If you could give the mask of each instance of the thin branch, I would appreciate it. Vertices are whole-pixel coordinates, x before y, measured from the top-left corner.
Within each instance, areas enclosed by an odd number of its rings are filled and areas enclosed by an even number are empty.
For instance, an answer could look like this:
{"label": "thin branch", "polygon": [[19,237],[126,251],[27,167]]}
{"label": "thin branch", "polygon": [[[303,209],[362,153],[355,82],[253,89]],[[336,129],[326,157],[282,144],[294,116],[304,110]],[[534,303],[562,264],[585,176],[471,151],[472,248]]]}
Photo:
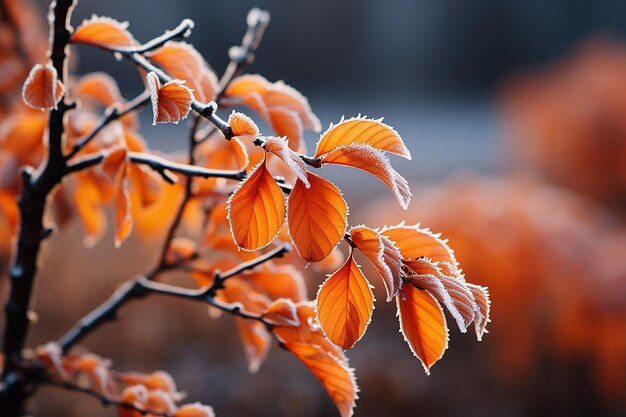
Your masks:
{"label": "thin branch", "polygon": [[256,258],[238,265],[227,271],[215,273],[213,283],[206,291],[206,292],[212,296],[219,290],[224,288],[225,286],[224,282],[228,279],[241,273],[247,270],[250,270],[269,261],[269,260],[280,257],[289,252],[291,248],[288,244],[284,244]]}
{"label": "thin branch", "polygon": [[129,156],[130,162],[138,164],[143,164],[158,172],[166,170],[182,174],[189,177],[216,178],[222,178],[236,180],[240,180],[245,178],[245,171],[220,170],[214,169],[209,169],[191,164],[184,164],[173,162],[159,156],[143,153],[129,152]]}
{"label": "thin branch", "polygon": [[66,156],[66,160],[71,159],[96,137],[104,128],[112,122],[123,117],[129,113],[142,107],[150,101],[150,95],[148,91],[145,91],[127,103],[124,109],[120,111],[115,105],[106,109],[103,116],[96,127],[92,131],[77,142]]}
{"label": "thin branch", "polygon": [[50,379],[44,379],[41,384],[84,394],[98,399],[103,406],[114,406],[116,407],[134,411],[142,415],[151,415],[163,417],[172,417],[171,413],[167,413],[153,410],[141,408],[129,403],[110,397],[91,388],[82,386],[68,381],[62,381]]}
{"label": "thin branch", "polygon": [[[214,283],[206,288],[195,290],[168,285],[153,281],[151,276],[140,276],[126,282],[113,293],[110,298],[83,318],[63,336],[59,340],[59,345],[64,353],[86,336],[103,324],[116,318],[117,311],[130,300],[141,298],[149,294],[158,294],[191,300],[203,302],[215,307],[220,310],[243,318],[260,321],[269,326],[273,325],[266,321],[262,315],[254,314],[243,310],[239,304],[225,304],[215,299],[216,292],[224,288],[224,281],[244,271],[249,270],[270,260],[284,255],[291,248],[287,245],[283,245],[251,261],[242,264],[224,273],[216,274]],[[156,273],[164,271],[164,269],[158,269]]]}
{"label": "thin branch", "polygon": [[254,8],[249,11],[246,19],[248,27],[240,46],[231,48],[229,55],[231,60],[219,82],[219,88],[217,96],[218,103],[223,97],[226,89],[232,80],[243,72],[245,68],[253,63],[255,59],[255,53],[259,46],[270,20],[269,12]]}
{"label": "thin branch", "polygon": [[125,52],[142,54],[148,52],[149,52],[162,46],[169,41],[178,38],[187,38],[190,34],[195,25],[191,19],[183,19],[179,25],[175,28],[166,32],[162,35],[147,42],[142,45],[135,47],[120,49],[118,51],[123,53]]}
{"label": "thin branch", "polygon": [[[173,220],[170,225],[164,241],[156,268],[154,272],[157,272],[166,266],[166,260],[170,247],[172,241],[182,220],[187,205],[193,194],[193,182],[191,177],[189,177],[186,182],[183,196]],[[198,144],[195,137],[200,125],[200,118],[198,115],[194,115],[190,125],[188,136],[188,162],[191,166],[195,164],[195,151]],[[242,175],[238,179],[242,179],[246,175],[245,170],[238,173]],[[155,274],[149,274],[148,277],[151,277]]]}

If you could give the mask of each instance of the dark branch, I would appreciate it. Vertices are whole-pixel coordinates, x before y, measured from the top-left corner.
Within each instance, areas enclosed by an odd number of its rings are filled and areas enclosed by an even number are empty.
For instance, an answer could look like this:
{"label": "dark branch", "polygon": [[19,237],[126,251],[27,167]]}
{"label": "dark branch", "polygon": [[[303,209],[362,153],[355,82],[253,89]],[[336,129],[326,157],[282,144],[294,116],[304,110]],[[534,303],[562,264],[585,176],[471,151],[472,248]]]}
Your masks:
{"label": "dark branch", "polygon": [[150,101],[150,96],[149,92],[145,91],[131,101],[127,103],[124,109],[120,111],[117,107],[110,107],[106,110],[104,115],[96,127],[88,134],[77,142],[66,156],[66,160],[69,160],[79,152],[89,143],[110,123],[123,117],[129,113],[142,107]]}
{"label": "dark branch", "polygon": [[232,80],[243,72],[245,68],[252,64],[255,59],[255,53],[259,46],[270,20],[269,12],[254,8],[249,11],[247,18],[247,23],[248,27],[240,46],[231,48],[229,52],[230,62],[220,80],[217,98],[218,103],[224,95],[226,89]]}
{"label": "dark branch", "polygon": [[216,178],[223,178],[235,180],[240,180],[245,178],[245,171],[215,170],[189,164],[183,164],[170,161],[164,158],[149,154],[141,153],[129,152],[130,161],[133,163],[146,165],[158,172],[165,171],[170,171],[182,174],[189,177]]}
{"label": "dark branch", "polygon": [[169,41],[178,38],[186,38],[191,34],[191,30],[195,27],[194,22],[190,19],[185,19],[174,29],[166,32],[162,35],[142,45],[136,47],[123,49],[118,51],[125,53],[136,53],[141,54],[149,52],[162,46]]}

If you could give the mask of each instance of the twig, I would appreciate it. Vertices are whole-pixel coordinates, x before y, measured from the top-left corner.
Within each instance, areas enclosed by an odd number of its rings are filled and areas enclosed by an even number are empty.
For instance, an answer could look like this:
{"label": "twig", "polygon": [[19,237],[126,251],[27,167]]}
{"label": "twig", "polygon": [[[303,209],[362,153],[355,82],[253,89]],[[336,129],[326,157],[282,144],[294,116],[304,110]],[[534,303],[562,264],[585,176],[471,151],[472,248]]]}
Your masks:
{"label": "twig", "polygon": [[[140,276],[126,282],[116,291],[112,294],[110,298],[83,318],[63,336],[59,340],[59,344],[64,354],[73,346],[104,323],[114,319],[118,310],[130,300],[144,297],[149,294],[159,294],[203,302],[213,306],[223,311],[243,318],[260,321],[269,326],[273,325],[264,319],[262,315],[250,313],[243,310],[239,304],[224,304],[215,299],[216,292],[224,288],[224,281],[229,278],[260,265],[274,258],[282,256],[290,249],[288,245],[284,245],[251,261],[242,264],[222,274],[216,274],[216,278],[212,285],[204,289],[194,290],[182,288],[153,281],[150,276]],[[162,272],[163,268],[157,271]]]}
{"label": "twig", "polygon": [[212,177],[239,180],[245,178],[245,171],[219,170],[206,168],[198,166],[191,164],[183,164],[170,161],[164,158],[149,154],[132,152],[129,152],[130,161],[133,163],[146,165],[158,172],[166,170],[182,174],[189,177],[195,177],[210,178]]}
{"label": "twig", "polygon": [[69,160],[79,152],[89,143],[108,125],[112,122],[121,118],[129,113],[142,107],[150,101],[150,95],[148,91],[145,91],[126,104],[124,110],[118,110],[118,108],[114,106],[107,109],[96,127],[92,131],[77,142],[66,156],[66,160]]}
{"label": "twig", "polygon": [[187,38],[190,34],[195,25],[191,19],[183,19],[179,25],[172,30],[167,31],[162,35],[149,41],[142,45],[135,47],[120,49],[117,51],[122,52],[128,52],[141,54],[149,52],[162,46],[167,42],[176,38]]}
{"label": "twig", "polygon": [[61,381],[50,379],[43,379],[40,384],[58,388],[59,388],[84,394],[98,399],[103,406],[113,406],[138,412],[142,415],[151,415],[163,417],[171,417],[173,416],[169,413],[162,412],[138,407],[130,403],[126,402],[110,397],[91,388],[82,386],[68,381]]}
{"label": "twig", "polygon": [[254,8],[249,11],[247,18],[247,23],[248,27],[240,46],[232,48],[229,52],[231,60],[219,82],[219,88],[216,100],[219,102],[223,97],[227,87],[233,79],[242,73],[245,68],[253,63],[255,59],[255,53],[259,46],[270,20],[269,12]]}

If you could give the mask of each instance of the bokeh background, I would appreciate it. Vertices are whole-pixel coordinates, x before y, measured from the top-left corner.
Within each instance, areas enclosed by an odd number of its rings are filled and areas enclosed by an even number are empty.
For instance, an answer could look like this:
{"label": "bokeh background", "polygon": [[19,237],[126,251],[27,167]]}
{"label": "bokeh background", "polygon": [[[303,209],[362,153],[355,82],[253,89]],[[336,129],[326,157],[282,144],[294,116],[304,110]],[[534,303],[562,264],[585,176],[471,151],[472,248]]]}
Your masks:
{"label": "bokeh background", "polygon": [[[393,160],[395,168],[411,182],[415,199],[405,213],[383,186],[362,173],[330,168],[327,175],[341,187],[351,207],[350,223],[380,226],[405,219],[445,233],[471,282],[490,286],[493,308],[490,332],[481,343],[452,329],[450,349],[427,377],[400,336],[394,306],[386,303],[379,287],[374,319],[363,340],[349,353],[361,390],[356,416],[617,416],[626,414],[626,41],[626,3],[613,1],[520,0],[468,2],[446,0],[324,1],[81,0],[74,16],[76,24],[93,13],[129,21],[135,38],[148,40],[190,16],[197,23],[190,40],[219,74],[226,67],[228,47],[238,44],[245,29],[245,14],[254,5],[271,11],[272,20],[251,72],[259,72],[272,81],[282,79],[304,93],[324,125],[358,113],[382,117],[400,133],[414,156],[411,162]],[[324,416],[337,414],[322,388],[297,360],[276,347],[257,375],[249,375],[231,318],[210,319],[205,307],[172,300],[148,299],[127,306],[118,319],[84,342],[89,349],[114,360],[116,369],[168,370],[191,400],[212,404],[219,416]],[[94,249],[82,248],[80,226],[71,223],[45,247],[35,309],[41,316],[31,335],[32,345],[57,338],[80,316],[105,299],[118,283],[150,266],[159,242],[130,242],[117,252],[109,248],[110,236]],[[114,415],[114,410],[100,408],[97,401],[62,392],[42,390],[35,399],[38,417]],[[128,99],[144,88],[132,65],[82,47],[75,63],[78,74],[103,69],[114,76]],[[152,127],[146,112],[142,131],[152,147],[170,152],[184,146],[184,127]],[[311,298],[324,275],[311,273],[308,279]],[[307,136],[310,149],[318,138]],[[43,12],[48,2],[38,1]]]}

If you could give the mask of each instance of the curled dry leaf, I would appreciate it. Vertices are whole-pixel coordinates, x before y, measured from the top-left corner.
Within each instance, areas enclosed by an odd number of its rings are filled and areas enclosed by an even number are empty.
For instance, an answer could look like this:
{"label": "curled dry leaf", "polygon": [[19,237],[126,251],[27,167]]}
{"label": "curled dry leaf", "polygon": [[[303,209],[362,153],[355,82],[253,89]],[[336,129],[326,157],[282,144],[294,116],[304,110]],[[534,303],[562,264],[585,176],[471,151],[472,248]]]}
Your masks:
{"label": "curled dry leaf", "polygon": [[358,389],[353,371],[348,365],[347,359],[339,348],[328,341],[324,336],[316,320],[314,307],[312,303],[301,303],[296,306],[300,327],[277,327],[272,330],[284,348],[296,356],[322,384],[337,407],[342,417],[348,417],[352,416]]}
{"label": "curled dry leaf", "polygon": [[239,248],[252,251],[268,245],[276,236],[282,227],[285,216],[285,203],[283,194],[266,165],[266,160],[263,160],[253,171],[248,178],[239,185],[228,201],[228,217],[233,239]]}
{"label": "curled dry leaf", "polygon": [[345,350],[352,348],[357,341],[363,336],[371,319],[373,308],[373,294],[369,283],[358,266],[351,253],[342,267],[333,274],[321,285],[317,295],[316,308],[318,320],[326,336],[336,345]]}
{"label": "curled dry leaf", "polygon": [[419,224],[408,226],[404,222],[395,226],[385,227],[380,230],[381,234],[386,236],[391,240],[401,253],[404,259],[416,259],[422,257],[428,258],[435,263],[441,263],[445,262],[457,268],[458,264],[451,248],[447,245],[447,241],[441,239],[439,234],[435,234],[426,228],[420,228]]}
{"label": "curled dry leaf", "polygon": [[36,64],[31,70],[23,85],[22,94],[23,101],[30,107],[35,109],[44,110],[56,109],[63,95],[64,89],[63,85],[59,79],[56,69],[50,64]]}
{"label": "curled dry leaf", "polygon": [[160,123],[175,123],[187,117],[191,109],[191,104],[194,100],[194,96],[192,90],[184,85],[184,81],[178,80],[173,80],[161,86],[158,76],[153,72],[147,73],[147,85],[150,92],[153,112],[153,124]]}
{"label": "curled dry leaf", "polygon": [[308,180],[306,166],[299,154],[290,149],[286,138],[268,137],[265,142],[265,149],[269,152],[275,155],[284,162],[300,181],[304,184],[307,189],[311,186]]}
{"label": "curled dry leaf", "polygon": [[490,311],[491,303],[488,288],[469,283],[466,283],[466,285],[472,293],[477,306],[478,307],[477,316],[474,321],[476,334],[479,341],[482,340],[482,336],[487,332],[486,327],[490,320]]}
{"label": "curled dry leaf", "polygon": [[233,137],[251,141],[255,139],[259,134],[259,130],[257,126],[251,118],[242,113],[236,112],[232,112],[228,119],[228,123],[230,127]]}
{"label": "curled dry leaf", "polygon": [[309,262],[318,262],[327,257],[343,237],[346,230],[348,209],[339,189],[332,183],[312,173],[307,173],[310,187],[306,187],[302,181],[297,180],[289,196],[288,205],[288,219],[289,233],[296,248],[301,257]]}
{"label": "curled dry leaf", "polygon": [[298,318],[296,306],[291,299],[282,298],[274,301],[267,309],[263,316],[265,320],[271,322],[277,326],[287,327],[300,325],[299,318]]}
{"label": "curled dry leaf", "polygon": [[165,72],[175,79],[185,80],[187,85],[194,90],[197,99],[203,103],[207,103],[215,99],[218,87],[218,81],[216,75],[203,58],[192,45],[182,42],[172,42],[170,41],[160,48],[149,54],[149,59],[160,66]]}
{"label": "curled dry leaf", "polygon": [[321,157],[321,164],[335,164],[349,166],[363,170],[377,177],[391,189],[402,208],[407,209],[412,195],[407,181],[398,172],[394,170],[387,156],[381,151],[367,144],[350,144],[350,145],[338,147]]}
{"label": "curled dry leaf", "polygon": [[317,145],[315,156],[316,158],[330,152],[337,147],[353,144],[366,144],[371,146],[376,149],[396,154],[407,159],[411,159],[410,153],[398,133],[391,127],[381,122],[383,119],[373,120],[358,116],[347,120],[343,119],[336,125],[331,124],[327,131],[323,133]]}
{"label": "curled dry leaf", "polygon": [[269,110],[270,123],[274,131],[280,136],[287,138],[289,146],[296,151],[303,152],[307,151],[303,139],[303,130],[304,130],[301,119],[298,117],[298,113],[287,108],[281,107],[276,107]]}
{"label": "curled dry leaf", "polygon": [[444,305],[455,319],[460,330],[464,333],[476,316],[477,307],[472,292],[468,289],[464,279],[451,268],[442,268],[443,265],[436,265],[426,258],[421,258],[414,260],[405,260],[404,262],[409,272],[406,279],[409,283],[421,289],[428,290],[440,303]]}
{"label": "curled dry leaf", "polygon": [[248,366],[249,373],[257,373],[266,358],[271,346],[271,337],[263,323],[236,317],[235,321],[239,332]]}
{"label": "curled dry leaf", "polygon": [[381,276],[387,292],[387,302],[399,293],[402,283],[402,257],[398,250],[388,237],[379,234],[371,228],[364,226],[357,226],[350,229],[350,234],[353,244],[370,260]]}
{"label": "curled dry leaf", "polygon": [[127,30],[128,26],[128,22],[120,22],[112,18],[93,15],[90,19],[84,20],[82,24],[77,27],[71,37],[71,42],[87,44],[105,48],[121,48],[133,46],[136,42],[131,33]]}
{"label": "curled dry leaf", "polygon": [[115,198],[116,211],[115,218],[115,247],[120,247],[124,240],[129,237],[133,227],[133,219],[131,215],[131,202],[127,177],[127,168],[128,164],[127,155],[127,150],[123,148],[115,148],[108,153],[105,157],[102,164],[102,170],[108,177],[113,179],[117,190]]}
{"label": "curled dry leaf", "polygon": [[424,291],[410,285],[404,285],[401,293],[396,298],[401,331],[412,352],[422,363],[427,374],[429,374],[431,366],[442,357],[448,345],[448,331],[444,314],[439,304],[428,291]]}

